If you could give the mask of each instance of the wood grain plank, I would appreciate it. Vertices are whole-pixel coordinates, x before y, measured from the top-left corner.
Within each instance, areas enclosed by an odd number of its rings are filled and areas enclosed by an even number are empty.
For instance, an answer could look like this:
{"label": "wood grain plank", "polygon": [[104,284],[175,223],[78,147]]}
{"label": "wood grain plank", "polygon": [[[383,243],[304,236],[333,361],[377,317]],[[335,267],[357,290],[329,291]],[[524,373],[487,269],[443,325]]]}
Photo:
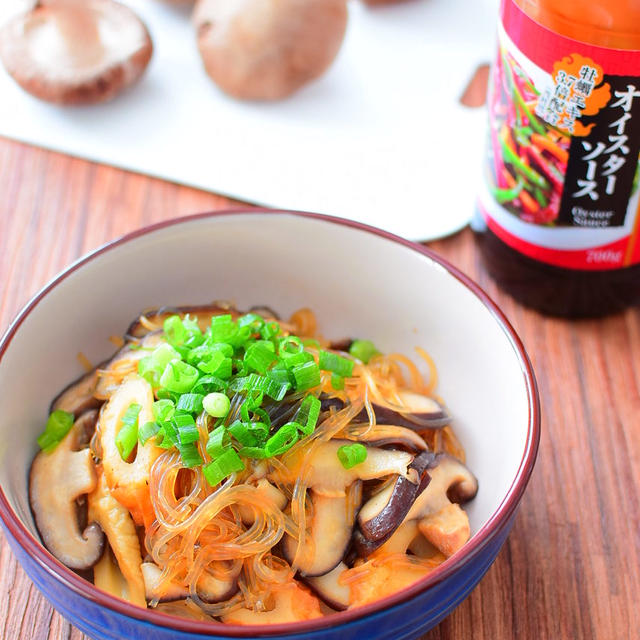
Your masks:
{"label": "wood grain plank", "polygon": [[[470,231],[431,244],[440,254],[474,278],[498,302],[526,344],[537,374],[543,410],[543,431],[538,464],[506,545],[477,589],[450,617],[424,636],[424,640],[582,639],[624,640],[637,638],[640,627],[640,417],[640,311],[632,310],[604,320],[574,323],[546,318],[522,307],[500,291],[485,271]],[[193,212],[228,207],[229,201],[222,197],[22,145],[0,139],[0,329],[4,329],[21,306],[56,273],[79,256],[139,226]],[[83,635],[49,607],[21,570],[0,533],[0,638],[11,640],[86,640]]]}

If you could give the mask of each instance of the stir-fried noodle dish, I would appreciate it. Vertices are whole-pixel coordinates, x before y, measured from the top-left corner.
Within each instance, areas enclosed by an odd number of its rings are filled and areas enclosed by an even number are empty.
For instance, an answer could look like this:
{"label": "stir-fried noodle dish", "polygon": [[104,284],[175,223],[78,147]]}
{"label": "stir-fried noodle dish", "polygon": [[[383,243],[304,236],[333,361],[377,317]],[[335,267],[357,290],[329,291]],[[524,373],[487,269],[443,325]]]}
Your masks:
{"label": "stir-fried noodle dish", "polygon": [[102,590],[140,606],[188,618],[246,625],[305,621],[379,600],[425,577],[464,545],[470,535],[469,520],[460,505],[476,496],[478,482],[465,465],[465,453],[452,430],[449,412],[435,394],[436,370],[427,353],[416,347],[421,366],[399,353],[383,354],[365,337],[330,343],[317,333],[314,313],[304,308],[283,322],[268,307],[241,314],[229,304],[206,307],[162,309],[143,314],[129,327],[117,353],[68,387],[55,399],[30,472],[30,503],[43,543],[56,558]]}

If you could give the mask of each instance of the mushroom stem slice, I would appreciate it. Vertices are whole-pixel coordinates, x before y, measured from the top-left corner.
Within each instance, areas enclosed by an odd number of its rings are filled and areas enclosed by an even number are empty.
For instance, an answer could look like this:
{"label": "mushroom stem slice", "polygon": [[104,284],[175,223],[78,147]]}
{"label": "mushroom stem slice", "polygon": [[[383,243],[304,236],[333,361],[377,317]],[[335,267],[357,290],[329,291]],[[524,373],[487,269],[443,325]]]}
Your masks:
{"label": "mushroom stem slice", "polygon": [[47,0],[36,3],[32,9],[11,19],[0,31],[0,58],[8,72],[24,90],[43,100],[63,104],[86,104],[104,101],[112,98],[141,77],[152,55],[152,43],[146,27],[132,10],[113,0]]}
{"label": "mushroom stem slice", "polygon": [[88,569],[97,563],[104,551],[104,535],[100,527],[89,519],[90,525],[81,533],[77,515],[76,501],[79,497],[89,493],[95,488],[97,479],[89,449],[76,450],[80,442],[85,440],[85,422],[88,418],[77,420],[67,435],[51,453],[41,452],[35,458],[30,471],[29,496],[36,523],[44,544],[51,553],[68,567],[77,570]]}
{"label": "mushroom stem slice", "polygon": [[353,509],[350,513],[347,497],[329,497],[310,491],[313,510],[310,538],[302,548],[298,551],[298,540],[288,535],[284,537],[282,545],[284,556],[290,564],[298,569],[300,575],[307,577],[321,576],[331,571],[342,561],[350,542],[353,528]]}

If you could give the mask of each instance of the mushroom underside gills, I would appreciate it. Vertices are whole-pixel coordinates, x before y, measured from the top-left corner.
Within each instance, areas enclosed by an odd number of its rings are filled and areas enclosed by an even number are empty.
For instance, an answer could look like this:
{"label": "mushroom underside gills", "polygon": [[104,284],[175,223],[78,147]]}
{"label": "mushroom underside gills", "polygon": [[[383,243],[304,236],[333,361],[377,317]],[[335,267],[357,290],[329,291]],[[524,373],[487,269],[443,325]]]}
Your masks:
{"label": "mushroom underside gills", "polygon": [[36,3],[32,9],[13,18],[0,31],[0,58],[8,72],[24,90],[43,100],[61,104],[88,104],[109,100],[139,79],[151,58],[153,47],[148,31],[143,23],[132,10],[113,0],[84,0],[80,2],[65,0],[46,0]]}
{"label": "mushroom underside gills", "polygon": [[348,567],[344,562],[340,562],[333,570],[321,576],[305,578],[303,580],[323,602],[333,609],[340,611],[347,609],[349,605],[350,591],[348,586],[340,584],[339,579],[341,575]]}
{"label": "mushroom underside gills", "polygon": [[105,537],[99,525],[92,521],[82,532],[79,526],[76,502],[78,498],[87,494],[95,488],[97,480],[89,449],[76,450],[79,442],[85,440],[85,425],[83,420],[78,420],[60,444],[51,453],[41,452],[35,457],[31,468],[29,483],[29,498],[37,527],[46,548],[65,565],[74,570],[85,570],[95,565],[100,559],[104,551]]}
{"label": "mushroom underside gills", "polygon": [[287,535],[283,538],[282,547],[285,558],[291,564],[297,566],[300,575],[304,577],[314,577],[323,575],[331,571],[342,561],[350,542],[354,523],[350,516],[347,497],[328,497],[317,493],[312,490],[310,496],[313,507],[310,538],[301,549],[297,557],[298,545],[298,540]]}
{"label": "mushroom underside gills", "polygon": [[[358,524],[359,530],[366,539],[378,546],[388,539],[400,525],[420,494],[425,490],[430,480],[428,469],[437,457],[431,452],[423,452],[414,458],[409,467],[412,477],[397,476],[394,482],[370,498],[362,507],[358,515]],[[366,545],[369,553],[372,545]]]}

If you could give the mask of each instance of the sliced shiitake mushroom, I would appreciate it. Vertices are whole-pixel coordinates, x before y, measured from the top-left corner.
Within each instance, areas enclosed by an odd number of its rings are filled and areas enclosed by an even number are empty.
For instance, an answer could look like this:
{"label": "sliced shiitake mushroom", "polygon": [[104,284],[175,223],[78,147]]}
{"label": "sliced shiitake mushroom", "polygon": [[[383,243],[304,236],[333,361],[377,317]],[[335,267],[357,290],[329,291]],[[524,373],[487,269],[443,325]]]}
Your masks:
{"label": "sliced shiitake mushroom", "polygon": [[[170,602],[187,599],[190,595],[188,588],[174,582],[167,582],[162,580],[162,569],[152,562],[146,562],[141,565],[147,601]],[[238,590],[237,578],[242,565],[238,564],[238,570],[227,580],[221,580],[208,573],[203,573],[197,584],[197,594],[202,601],[209,604],[220,602],[231,598]]]}
{"label": "sliced shiitake mushroom", "polygon": [[[395,425],[415,430],[432,429],[440,429],[450,424],[451,418],[447,411],[435,400],[427,395],[407,390],[397,391],[398,404],[394,402],[392,406],[383,405],[373,402],[372,407],[376,417],[376,423],[382,425]],[[332,408],[338,411],[344,408],[345,404],[341,399],[325,395],[320,397],[322,411],[328,411]],[[369,417],[364,409],[354,418],[353,423],[369,423]]]}
{"label": "sliced shiitake mushroom", "polygon": [[98,562],[104,551],[105,537],[101,528],[93,519],[89,518],[89,525],[81,532],[79,527],[76,503],[77,499],[93,491],[97,481],[90,450],[86,448],[78,450],[79,443],[86,440],[86,421],[96,422],[96,414],[94,410],[79,418],[67,435],[52,452],[41,452],[35,457],[30,471],[29,492],[30,502],[37,526],[44,544],[51,553],[70,569],[83,570],[90,568]]}
{"label": "sliced shiitake mushroom", "polygon": [[451,418],[447,412],[439,403],[429,396],[411,391],[404,390],[397,393],[400,403],[392,408],[373,403],[373,407],[376,417],[376,421],[380,424],[388,424],[397,425],[413,429],[435,429],[445,427],[451,422]]}
{"label": "sliced shiitake mushroom", "polygon": [[198,47],[207,73],[222,90],[235,98],[253,100],[276,100],[286,97],[325,72],[335,58],[342,44],[347,24],[346,0],[247,0],[231,3],[227,0],[199,0],[195,7],[194,20],[198,35]]}
{"label": "sliced shiitake mushroom", "polygon": [[354,514],[349,508],[347,496],[337,497],[329,497],[319,494],[312,490],[310,494],[313,513],[310,538],[297,556],[298,546],[298,540],[285,534],[282,543],[283,555],[288,562],[297,567],[301,576],[306,577],[321,576],[331,571],[341,562],[350,543],[354,524],[353,518]]}
{"label": "sliced shiitake mushroom", "polygon": [[339,579],[343,572],[348,569],[347,565],[342,561],[331,571],[321,576],[304,578],[304,581],[324,603],[333,609],[339,611],[346,610],[349,605],[350,592],[349,587],[340,583]]}
{"label": "sliced shiitake mushroom", "polygon": [[0,31],[0,58],[8,72],[24,90],[43,100],[63,104],[87,104],[101,102],[112,98],[139,79],[151,58],[153,46],[147,28],[132,10],[113,0],[39,0],[32,9],[11,19]]}
{"label": "sliced shiitake mushroom", "polygon": [[377,424],[372,427],[368,424],[364,425],[359,425],[355,424],[346,428],[345,435],[367,445],[382,448],[400,448],[406,451],[417,454],[428,449],[427,444],[421,436],[413,430],[394,425],[381,425]]}
{"label": "sliced shiitake mushroom", "polygon": [[333,439],[318,445],[310,454],[302,451],[287,458],[285,463],[294,478],[298,476],[304,463],[307,483],[315,492],[331,497],[345,496],[345,489],[351,485],[357,480],[372,480],[379,479],[392,475],[407,477],[409,473],[408,468],[415,456],[405,451],[367,447],[367,458],[361,463],[349,469],[344,469],[337,456],[337,452],[340,447],[351,442],[347,440]]}
{"label": "sliced shiitake mushroom", "polygon": [[96,386],[98,382],[98,375],[95,369],[73,382],[60,393],[53,401],[50,408],[50,413],[56,410],[63,410],[73,414],[77,418],[86,411],[99,408],[102,402],[94,397]]}
{"label": "sliced shiitake mushroom", "polygon": [[212,317],[220,315],[229,314],[236,318],[240,315],[235,308],[214,304],[212,305],[165,307],[146,311],[136,318],[129,326],[126,332],[126,336],[134,338],[141,338],[152,332],[162,330],[164,321],[171,316],[176,315],[183,317],[188,315],[192,318],[197,320],[199,327],[203,331],[210,326]]}
{"label": "sliced shiitake mushroom", "polygon": [[162,333],[157,331],[147,335],[134,346],[129,343],[119,350],[109,359],[97,365],[95,369],[79,378],[64,389],[53,401],[50,407],[50,413],[56,410],[63,410],[74,414],[76,418],[89,409],[99,408],[103,403],[115,390],[125,373],[132,373],[136,371],[138,361],[149,354],[149,351],[160,343],[162,339]]}

